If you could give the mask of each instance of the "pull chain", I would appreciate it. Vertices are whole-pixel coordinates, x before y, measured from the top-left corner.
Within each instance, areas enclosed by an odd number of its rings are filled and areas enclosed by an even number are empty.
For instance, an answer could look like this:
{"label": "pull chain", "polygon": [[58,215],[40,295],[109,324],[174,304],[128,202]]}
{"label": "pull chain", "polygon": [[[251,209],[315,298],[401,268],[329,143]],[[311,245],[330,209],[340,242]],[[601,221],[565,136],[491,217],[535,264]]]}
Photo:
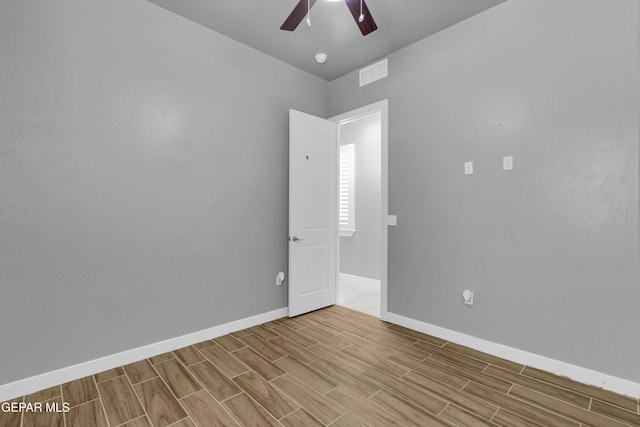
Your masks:
{"label": "pull chain", "polygon": [[363,0],[360,0],[360,15],[358,19],[358,20],[361,24],[364,20],[363,7]]}

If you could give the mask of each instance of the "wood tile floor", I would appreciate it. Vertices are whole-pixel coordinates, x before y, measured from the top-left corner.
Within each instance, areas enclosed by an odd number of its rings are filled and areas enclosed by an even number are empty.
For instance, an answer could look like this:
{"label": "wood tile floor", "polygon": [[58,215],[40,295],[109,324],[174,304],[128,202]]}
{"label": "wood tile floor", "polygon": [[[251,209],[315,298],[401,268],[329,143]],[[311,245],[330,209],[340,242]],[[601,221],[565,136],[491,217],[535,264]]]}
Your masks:
{"label": "wood tile floor", "polygon": [[617,427],[640,426],[639,401],[491,356],[385,322],[370,316],[338,306],[328,308],[292,319],[285,318],[38,392],[16,400],[28,402],[67,402],[72,407],[69,413],[0,413],[0,427],[94,427],[290,426],[329,426],[342,427],[377,426],[533,426]]}

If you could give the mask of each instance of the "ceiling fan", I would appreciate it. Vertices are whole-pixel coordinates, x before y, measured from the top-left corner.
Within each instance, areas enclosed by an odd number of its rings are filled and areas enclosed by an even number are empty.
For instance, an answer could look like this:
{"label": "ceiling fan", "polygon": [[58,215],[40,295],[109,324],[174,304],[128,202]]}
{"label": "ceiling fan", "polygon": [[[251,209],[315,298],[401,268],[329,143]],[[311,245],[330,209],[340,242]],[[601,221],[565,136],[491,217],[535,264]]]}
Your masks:
{"label": "ceiling fan", "polygon": [[[377,29],[377,26],[364,0],[344,0],[347,5],[363,36],[365,36]],[[308,15],[311,7],[315,4],[317,0],[300,0],[294,8],[290,15],[284,22],[280,28],[287,31],[294,31],[306,15],[308,24],[311,24]]]}

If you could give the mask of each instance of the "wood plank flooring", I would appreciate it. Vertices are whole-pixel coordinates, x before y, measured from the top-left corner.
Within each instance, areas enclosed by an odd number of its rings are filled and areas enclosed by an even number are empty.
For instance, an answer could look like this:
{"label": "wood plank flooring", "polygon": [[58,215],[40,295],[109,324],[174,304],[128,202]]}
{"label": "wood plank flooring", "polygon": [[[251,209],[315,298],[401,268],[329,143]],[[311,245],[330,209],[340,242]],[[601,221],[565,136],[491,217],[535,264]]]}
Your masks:
{"label": "wood plank flooring", "polygon": [[285,318],[44,390],[15,400],[19,402],[69,403],[71,412],[16,413],[0,412],[0,427],[198,427],[221,426],[362,426],[555,427],[640,427],[640,401],[572,381],[540,370],[527,367],[410,330],[340,306],[334,306],[292,319]]}

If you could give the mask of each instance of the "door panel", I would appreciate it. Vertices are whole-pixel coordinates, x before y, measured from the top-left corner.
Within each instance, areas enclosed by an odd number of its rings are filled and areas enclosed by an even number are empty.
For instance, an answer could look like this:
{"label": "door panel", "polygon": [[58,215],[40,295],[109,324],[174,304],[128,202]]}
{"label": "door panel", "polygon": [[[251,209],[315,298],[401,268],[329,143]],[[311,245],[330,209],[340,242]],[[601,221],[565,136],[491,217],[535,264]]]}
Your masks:
{"label": "door panel", "polygon": [[337,168],[336,124],[329,121],[290,109],[289,164],[289,316],[294,316],[334,304],[336,300],[337,258]]}
{"label": "door panel", "polygon": [[318,292],[323,292],[327,290],[328,285],[326,268],[327,266],[327,249],[325,245],[308,245],[300,249],[301,254],[302,274],[301,287],[299,295],[306,296]]}

